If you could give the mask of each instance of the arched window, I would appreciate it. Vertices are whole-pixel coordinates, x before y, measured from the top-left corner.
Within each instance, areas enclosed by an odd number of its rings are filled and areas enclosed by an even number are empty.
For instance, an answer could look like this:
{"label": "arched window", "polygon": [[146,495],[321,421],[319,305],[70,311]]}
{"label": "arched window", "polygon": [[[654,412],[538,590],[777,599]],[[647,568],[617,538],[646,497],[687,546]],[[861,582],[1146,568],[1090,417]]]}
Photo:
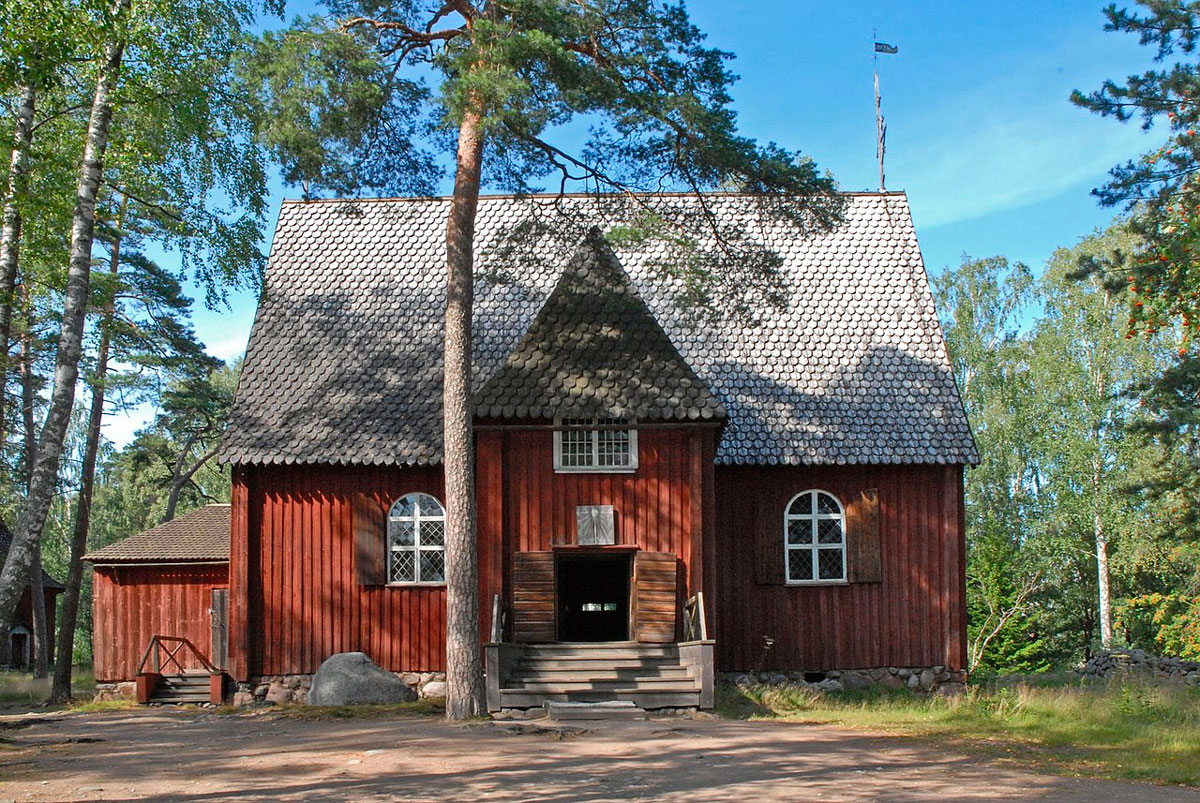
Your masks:
{"label": "arched window", "polygon": [[394,584],[440,584],[445,582],[445,509],[436,498],[423,492],[404,495],[394,503],[389,512],[387,526],[388,558],[388,582]]}
{"label": "arched window", "polygon": [[834,495],[820,490],[809,490],[796,495],[785,508],[784,529],[786,579],[788,583],[842,582],[846,580],[845,540],[845,515],[843,506]]}

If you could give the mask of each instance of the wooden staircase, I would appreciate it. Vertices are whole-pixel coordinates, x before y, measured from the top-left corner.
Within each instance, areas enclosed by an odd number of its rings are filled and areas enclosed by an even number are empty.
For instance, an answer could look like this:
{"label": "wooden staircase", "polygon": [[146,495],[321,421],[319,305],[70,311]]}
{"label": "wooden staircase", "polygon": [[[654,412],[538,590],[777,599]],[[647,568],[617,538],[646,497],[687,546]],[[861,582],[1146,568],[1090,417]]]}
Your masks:
{"label": "wooden staircase", "polygon": [[[597,643],[513,644],[494,645],[497,649],[495,666],[489,660],[489,673],[496,672],[499,677],[489,679],[489,710],[539,707],[548,702],[593,702],[628,701],[643,709],[711,707],[711,645],[643,644],[628,642],[601,642]],[[706,695],[704,667],[699,665],[688,648],[709,646],[708,690]]]}
{"label": "wooden staircase", "polygon": [[208,672],[200,673],[166,674],[159,676],[158,682],[150,693],[148,702],[152,704],[203,704],[211,702],[211,677]]}

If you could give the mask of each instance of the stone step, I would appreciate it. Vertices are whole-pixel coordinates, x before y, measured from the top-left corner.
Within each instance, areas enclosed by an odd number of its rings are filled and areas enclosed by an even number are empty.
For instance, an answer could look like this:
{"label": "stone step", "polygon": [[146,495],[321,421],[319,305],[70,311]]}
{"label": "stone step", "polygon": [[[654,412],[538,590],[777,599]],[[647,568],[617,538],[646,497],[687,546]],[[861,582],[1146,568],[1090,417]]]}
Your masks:
{"label": "stone step", "polygon": [[514,668],[508,675],[508,681],[542,681],[549,682],[572,681],[613,681],[666,680],[688,683],[693,681],[693,673],[686,667],[676,666],[650,669],[644,668],[612,669],[599,668],[569,667],[551,669],[537,668]]}
{"label": "stone step", "polygon": [[531,693],[523,690],[501,690],[500,696],[502,708],[527,708],[542,707],[547,702],[601,702],[617,700],[631,701],[643,709],[674,708],[694,708],[700,705],[700,691],[669,691],[638,689],[620,689],[618,690],[607,690],[544,692]]}
{"label": "stone step", "polygon": [[552,721],[609,720],[642,720],[646,718],[646,711],[630,700],[612,700],[601,702],[564,702],[546,701],[545,706],[548,719]]}
{"label": "stone step", "polygon": [[197,693],[156,693],[150,697],[150,703],[171,704],[199,704],[208,703],[210,700],[208,693],[199,694]]}
{"label": "stone step", "polygon": [[541,691],[552,693],[556,692],[583,691],[613,691],[629,689],[639,690],[644,689],[657,689],[671,691],[691,691],[698,688],[698,684],[692,679],[658,678],[632,678],[628,679],[591,680],[587,679],[565,680],[556,679],[551,681],[517,679],[505,685],[502,690]]}
{"label": "stone step", "polygon": [[648,659],[603,657],[593,658],[567,657],[523,657],[515,658],[505,664],[516,669],[533,668],[550,670],[564,668],[594,668],[620,670],[628,669],[653,671],[658,668],[674,668],[682,666],[678,658],[654,658]]}

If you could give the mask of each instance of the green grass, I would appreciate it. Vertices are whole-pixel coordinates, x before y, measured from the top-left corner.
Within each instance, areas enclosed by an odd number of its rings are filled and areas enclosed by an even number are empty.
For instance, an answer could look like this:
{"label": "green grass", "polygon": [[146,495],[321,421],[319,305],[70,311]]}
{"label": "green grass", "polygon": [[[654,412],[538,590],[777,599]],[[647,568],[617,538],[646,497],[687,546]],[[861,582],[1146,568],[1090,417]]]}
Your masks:
{"label": "green grass", "polygon": [[[0,671],[0,704],[15,705],[42,705],[48,697],[51,689],[51,678],[35,680],[29,672]],[[72,691],[75,698],[90,700],[94,694],[95,685],[90,666],[77,666],[73,668],[72,683]]]}
{"label": "green grass", "polygon": [[1054,772],[1142,780],[1171,784],[1200,785],[1200,689],[1126,682],[1103,686],[1087,686],[1054,678],[1033,682],[999,682],[973,687],[957,699],[904,692],[820,693],[800,687],[718,686],[717,711],[724,716],[743,719],[766,718],[839,725],[889,733],[955,742],[954,746]]}

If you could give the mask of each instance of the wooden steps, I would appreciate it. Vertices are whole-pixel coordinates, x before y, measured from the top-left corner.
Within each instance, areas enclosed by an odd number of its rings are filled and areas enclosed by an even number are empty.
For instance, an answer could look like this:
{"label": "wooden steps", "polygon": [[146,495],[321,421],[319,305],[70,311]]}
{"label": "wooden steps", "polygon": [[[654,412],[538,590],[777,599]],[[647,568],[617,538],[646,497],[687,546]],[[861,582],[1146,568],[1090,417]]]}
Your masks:
{"label": "wooden steps", "polygon": [[[645,645],[623,642],[606,643],[566,643],[535,645],[506,645],[506,658],[501,671],[499,699],[500,708],[531,708],[550,703],[604,703],[620,701],[640,709],[698,707],[701,701],[701,682],[692,667],[682,663],[677,645]],[[632,709],[622,705],[622,713]]]}
{"label": "wooden steps", "polygon": [[210,702],[210,675],[206,673],[188,673],[171,675],[165,674],[161,676],[157,685],[151,693],[149,702],[161,704],[204,704]]}

